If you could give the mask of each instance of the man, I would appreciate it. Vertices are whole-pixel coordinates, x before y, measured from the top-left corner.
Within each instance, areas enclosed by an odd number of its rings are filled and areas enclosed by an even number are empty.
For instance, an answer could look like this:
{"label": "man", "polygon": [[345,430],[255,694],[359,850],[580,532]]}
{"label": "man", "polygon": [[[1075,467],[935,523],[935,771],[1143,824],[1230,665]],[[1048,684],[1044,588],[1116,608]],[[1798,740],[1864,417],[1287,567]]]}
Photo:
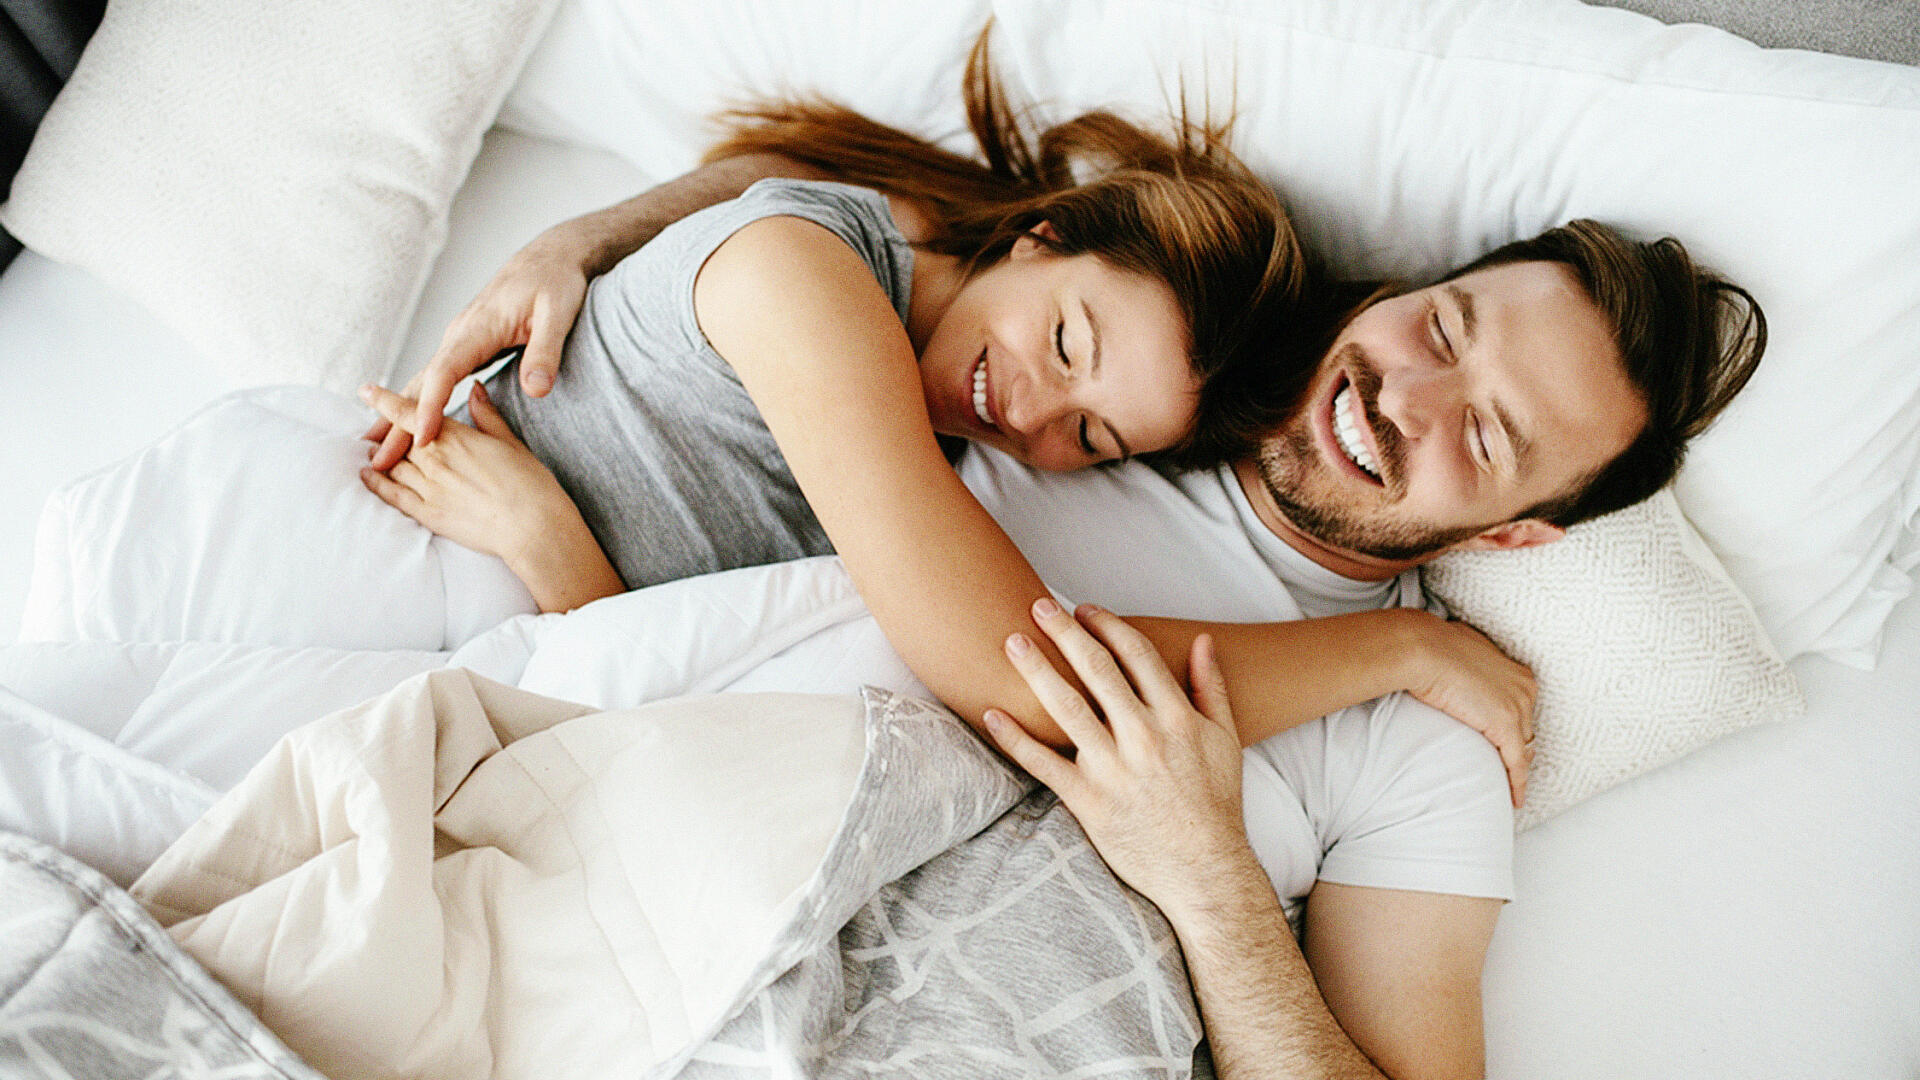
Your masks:
{"label": "man", "polygon": [[[1298,406],[1253,459],[1211,472],[1168,479],[1140,465],[1043,479],[989,452],[969,452],[961,474],[1054,589],[1111,607],[1217,620],[1264,621],[1422,603],[1413,569],[1446,549],[1524,547],[1557,539],[1567,525],[1647,497],[1672,477],[1684,446],[1742,386],[1764,343],[1764,326],[1746,294],[1694,269],[1677,243],[1633,244],[1596,225],[1579,223],[1500,250],[1433,286],[1371,301],[1337,327]],[[1204,662],[1187,672],[1199,711],[1145,690],[1164,678],[1119,621],[1096,611],[1084,616],[1152,704],[1118,695],[1096,640],[1043,600],[1034,617],[1106,710],[1135,717],[1152,753],[1116,754],[1059,714],[1076,708],[1029,641],[1009,655],[1082,750],[1073,767],[1003,725],[993,731],[1008,752],[1058,789],[1112,864],[1167,913],[1183,943],[1221,1075],[1474,1076],[1483,1070],[1479,977],[1500,905],[1511,896],[1511,821],[1501,766],[1478,737],[1401,694],[1336,714],[1233,755],[1218,750],[1227,722]],[[453,327],[418,384],[421,438],[431,438],[454,383],[500,349],[525,342],[521,384],[532,397],[546,393],[588,283],[671,221],[773,175],[807,175],[792,161],[761,155],[725,160],[618,206],[553,228],[515,256]],[[1226,670],[1227,683],[1285,692],[1272,671]],[[374,467],[388,467],[407,450],[397,431],[377,450]],[[1725,345],[1722,321],[1744,307],[1746,321]]]}

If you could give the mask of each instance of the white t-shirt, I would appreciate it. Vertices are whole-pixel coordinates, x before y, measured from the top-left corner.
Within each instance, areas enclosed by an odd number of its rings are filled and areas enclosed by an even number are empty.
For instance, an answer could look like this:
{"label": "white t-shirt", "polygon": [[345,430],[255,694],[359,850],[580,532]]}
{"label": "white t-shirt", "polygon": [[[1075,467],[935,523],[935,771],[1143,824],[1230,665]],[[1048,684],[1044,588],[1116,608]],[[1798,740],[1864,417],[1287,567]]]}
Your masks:
{"label": "white t-shirt", "polygon": [[[1295,924],[1316,879],[1352,885],[1511,899],[1513,819],[1505,773],[1495,750],[1475,731],[1404,694],[1395,694],[1315,720],[1247,748],[1244,759],[1244,802],[1249,839]],[[1261,523],[1230,467],[1168,478],[1138,463],[1062,474],[1035,471],[996,451],[973,446],[959,463],[959,473],[1058,595],[1128,613],[1222,621],[1276,621],[1396,606],[1427,606],[1415,572],[1384,582],[1362,582],[1340,576],[1305,557]]]}

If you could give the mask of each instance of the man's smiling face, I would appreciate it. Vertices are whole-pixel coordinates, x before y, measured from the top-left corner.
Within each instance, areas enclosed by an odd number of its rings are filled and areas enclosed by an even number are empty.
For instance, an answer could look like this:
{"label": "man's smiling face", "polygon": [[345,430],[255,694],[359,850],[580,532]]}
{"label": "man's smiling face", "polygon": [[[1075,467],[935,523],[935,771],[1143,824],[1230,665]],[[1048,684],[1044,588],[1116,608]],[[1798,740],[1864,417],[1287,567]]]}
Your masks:
{"label": "man's smiling face", "polygon": [[1293,415],[1240,472],[1257,509],[1275,531],[1337,570],[1359,576],[1383,575],[1455,546],[1521,547],[1558,537],[1560,529],[1517,515],[1574,489],[1626,448],[1646,423],[1646,408],[1628,378],[1606,318],[1567,268],[1556,262],[1526,262],[1491,267],[1372,305],[1341,332]]}

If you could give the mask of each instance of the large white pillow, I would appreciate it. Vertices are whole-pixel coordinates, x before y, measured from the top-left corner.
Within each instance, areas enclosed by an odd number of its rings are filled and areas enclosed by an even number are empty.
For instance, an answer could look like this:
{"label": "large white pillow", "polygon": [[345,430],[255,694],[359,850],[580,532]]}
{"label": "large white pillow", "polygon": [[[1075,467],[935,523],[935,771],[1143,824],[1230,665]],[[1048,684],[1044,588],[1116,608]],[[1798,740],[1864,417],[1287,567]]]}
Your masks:
{"label": "large white pillow", "polygon": [[303,0],[262,5],[222,0],[116,0],[39,130],[0,219],[29,248],[84,268],[149,307],[210,358],[253,382],[319,382],[342,390],[390,373],[445,229],[448,206],[501,102],[552,10],[554,0]]}
{"label": "large white pillow", "polygon": [[1770,319],[1771,345],[1759,373],[1719,426],[1699,441],[1678,484],[1678,499],[1748,595],[1784,655],[1814,651],[1870,666],[1887,612],[1912,583],[1889,559],[1920,502],[1920,148],[1920,69],[1793,51],[1766,51],[1711,28],[1664,26],[1640,15],[1563,0],[1070,0],[1045,4],[996,2],[995,51],[1013,89],[1057,115],[1105,105],[1160,117],[1183,77],[1190,97],[1238,107],[1237,148],[1287,195],[1310,244],[1346,274],[1421,278],[1572,217],[1592,216],[1646,236],[1670,234],[1756,294]]}
{"label": "large white pillow", "polygon": [[1425,566],[1422,583],[1456,615],[1483,631],[1508,653],[1531,667],[1539,681],[1535,750],[1526,803],[1515,814],[1518,828],[1528,828],[1593,795],[1743,727],[1796,716],[1805,709],[1797,682],[1759,628],[1748,603],[1687,522],[1669,490],[1645,502],[1576,526],[1559,542],[1515,552],[1457,552]]}
{"label": "large white pillow", "polygon": [[671,177],[694,166],[716,135],[708,119],[723,107],[786,93],[819,93],[879,120],[969,148],[958,89],[968,48],[990,19],[989,0],[917,4],[886,0],[671,0],[638,4],[617,0],[563,0],[550,28],[502,108],[500,123],[526,133],[611,149],[654,177]]}
{"label": "large white pillow", "polygon": [[310,386],[248,389],[223,397],[138,454],[56,490],[42,511],[20,637],[22,641],[218,642],[359,650],[439,650],[453,648],[511,616],[537,610],[531,597],[502,561],[439,537],[374,496],[358,479],[370,446],[358,437],[369,415],[356,401]]}

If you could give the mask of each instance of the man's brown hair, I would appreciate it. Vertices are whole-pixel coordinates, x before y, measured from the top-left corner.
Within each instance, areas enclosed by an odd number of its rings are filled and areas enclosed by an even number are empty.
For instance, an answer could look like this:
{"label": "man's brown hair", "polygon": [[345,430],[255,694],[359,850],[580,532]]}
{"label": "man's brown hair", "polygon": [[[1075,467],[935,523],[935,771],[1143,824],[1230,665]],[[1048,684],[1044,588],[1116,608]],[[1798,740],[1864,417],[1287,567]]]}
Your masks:
{"label": "man's brown hair", "polygon": [[1744,289],[1694,262],[1680,241],[1670,237],[1648,242],[1636,241],[1597,221],[1581,219],[1496,249],[1447,275],[1447,281],[1486,267],[1545,260],[1567,266],[1609,322],[1628,377],[1649,413],[1647,425],[1622,453],[1567,492],[1519,514],[1564,527],[1620,509],[1650,497],[1676,476],[1688,444],[1718,417],[1753,375],[1767,344],[1767,324],[1758,302]]}

